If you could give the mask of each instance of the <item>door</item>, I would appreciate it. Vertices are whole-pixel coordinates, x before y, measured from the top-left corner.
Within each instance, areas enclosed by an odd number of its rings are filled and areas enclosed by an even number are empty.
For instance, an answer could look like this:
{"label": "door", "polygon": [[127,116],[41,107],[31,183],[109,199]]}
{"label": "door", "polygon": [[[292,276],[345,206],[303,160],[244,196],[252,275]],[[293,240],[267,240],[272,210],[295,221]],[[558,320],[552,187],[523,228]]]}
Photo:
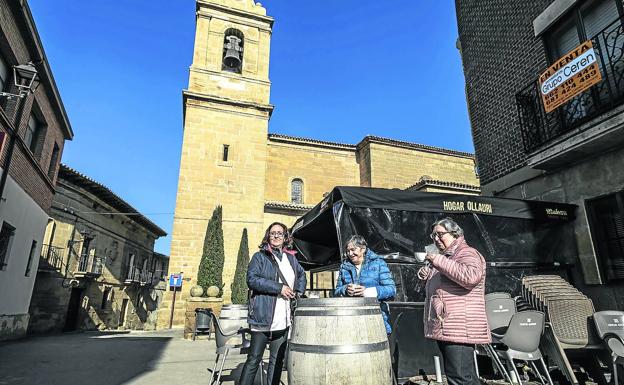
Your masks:
{"label": "door", "polygon": [[66,317],[65,323],[63,331],[73,331],[77,329],[80,312],[82,295],[83,295],[83,289],[79,288],[72,288],[69,301]]}
{"label": "door", "polygon": [[123,299],[119,317],[119,320],[118,327],[123,327],[125,321],[125,317],[129,300],[127,299]]}

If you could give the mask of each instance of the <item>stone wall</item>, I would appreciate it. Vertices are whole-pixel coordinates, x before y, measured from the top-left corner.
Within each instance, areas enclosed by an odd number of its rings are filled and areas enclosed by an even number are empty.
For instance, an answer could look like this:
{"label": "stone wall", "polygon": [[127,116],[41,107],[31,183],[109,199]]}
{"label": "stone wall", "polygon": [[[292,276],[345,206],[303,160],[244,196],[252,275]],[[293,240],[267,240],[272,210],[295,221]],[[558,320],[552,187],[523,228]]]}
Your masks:
{"label": "stone wall", "polygon": [[[43,259],[40,263],[29,311],[31,315],[30,333],[59,332],[66,328],[71,329],[73,325],[65,325],[72,289],[81,290],[76,327],[83,330],[107,330],[120,328],[135,329],[155,329],[157,309],[164,289],[164,280],[154,287],[150,284],[141,287],[139,282],[127,282],[130,261],[139,268],[162,269],[163,256],[158,257],[153,253],[154,241],[158,235],[136,222],[135,217],[108,214],[117,211],[103,196],[96,195],[83,186],[84,179],[72,179],[63,172],[59,177],[57,191],[51,209],[51,219],[46,229],[43,243],[56,248],[62,260],[62,265],[52,266]],[[103,258],[101,274],[85,275],[79,272],[79,258],[86,246],[87,238],[91,238],[87,252],[91,259],[86,270],[93,272],[93,258]],[[127,309],[122,309],[123,299],[127,300]],[[122,324],[122,310],[125,317]]]}
{"label": "stone wall", "polygon": [[423,176],[427,176],[431,179],[449,181],[478,186],[480,181],[476,176],[473,156],[462,156],[439,153],[413,148],[409,148],[380,143],[369,143],[371,187],[406,189],[419,181]]}
{"label": "stone wall", "polygon": [[267,148],[268,152],[266,176],[265,201],[291,202],[291,181],[296,178],[303,180],[303,203],[313,205],[317,203],[323,198],[323,194],[330,192],[336,186],[359,186],[359,171],[355,151],[339,147],[321,146],[311,143],[279,142],[269,139]]}

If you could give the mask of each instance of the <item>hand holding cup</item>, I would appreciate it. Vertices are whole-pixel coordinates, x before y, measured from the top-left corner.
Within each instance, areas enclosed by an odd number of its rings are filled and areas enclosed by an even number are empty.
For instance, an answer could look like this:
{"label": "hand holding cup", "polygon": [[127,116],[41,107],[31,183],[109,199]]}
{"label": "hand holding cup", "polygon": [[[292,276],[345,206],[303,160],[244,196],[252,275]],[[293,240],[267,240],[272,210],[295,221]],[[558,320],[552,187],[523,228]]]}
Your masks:
{"label": "hand holding cup", "polygon": [[355,297],[359,296],[363,296],[363,294],[365,287],[357,284],[348,284],[347,287],[347,295]]}

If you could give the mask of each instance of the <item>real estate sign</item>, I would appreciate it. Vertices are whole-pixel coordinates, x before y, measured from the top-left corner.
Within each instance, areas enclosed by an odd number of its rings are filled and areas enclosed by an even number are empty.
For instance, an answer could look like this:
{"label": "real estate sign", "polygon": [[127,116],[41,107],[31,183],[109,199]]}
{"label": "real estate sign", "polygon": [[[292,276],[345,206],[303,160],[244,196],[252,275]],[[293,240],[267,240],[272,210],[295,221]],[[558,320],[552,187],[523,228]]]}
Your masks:
{"label": "real estate sign", "polygon": [[539,85],[545,111],[550,112],[557,108],[575,96],[602,80],[596,53],[593,47],[592,41],[588,40],[577,47],[559,59],[540,75],[539,80]]}

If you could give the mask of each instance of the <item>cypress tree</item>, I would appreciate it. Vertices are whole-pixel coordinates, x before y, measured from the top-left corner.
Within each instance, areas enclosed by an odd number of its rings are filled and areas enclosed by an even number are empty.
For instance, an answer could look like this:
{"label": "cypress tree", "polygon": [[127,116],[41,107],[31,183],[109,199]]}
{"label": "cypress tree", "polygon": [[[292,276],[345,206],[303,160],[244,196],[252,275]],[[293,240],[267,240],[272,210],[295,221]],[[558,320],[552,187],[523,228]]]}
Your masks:
{"label": "cypress tree", "polygon": [[232,295],[232,304],[247,304],[247,290],[248,290],[246,282],[247,267],[249,262],[248,236],[246,228],[243,228],[242,236],[238,253],[236,269],[233,281],[231,285]]}
{"label": "cypress tree", "polygon": [[224,247],[222,221],[222,206],[217,206],[213,212],[212,216],[208,223],[203,248],[203,252],[198,271],[198,276],[197,283],[205,289],[211,286],[217,286],[222,291],[224,285],[222,279],[225,255],[224,254]]}

